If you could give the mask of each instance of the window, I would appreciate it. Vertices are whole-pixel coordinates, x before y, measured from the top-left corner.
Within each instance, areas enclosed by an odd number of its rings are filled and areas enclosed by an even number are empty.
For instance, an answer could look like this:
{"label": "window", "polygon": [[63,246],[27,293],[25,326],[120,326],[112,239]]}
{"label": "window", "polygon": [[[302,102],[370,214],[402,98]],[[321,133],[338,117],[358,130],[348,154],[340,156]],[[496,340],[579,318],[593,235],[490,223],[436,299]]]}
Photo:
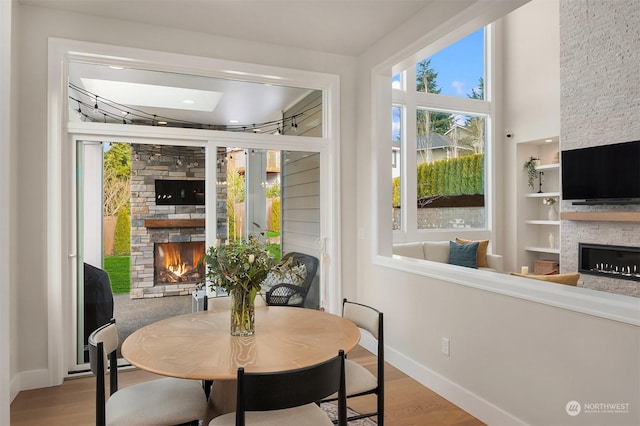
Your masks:
{"label": "window", "polygon": [[402,106],[392,106],[392,157],[393,199],[394,213],[392,218],[394,230],[400,229],[400,222],[401,218],[399,214],[400,200],[401,198],[399,185],[401,172],[401,161],[402,117]]}
{"label": "window", "polygon": [[484,69],[485,62],[484,39],[485,32],[483,28],[441,50],[416,64],[416,91],[447,96],[478,99],[484,99],[482,88],[485,74]]}
{"label": "window", "polygon": [[[485,66],[487,54],[485,50],[485,29],[481,29],[406,68],[392,78],[393,100],[392,114],[393,148],[399,152],[405,150],[407,170],[402,170],[393,165],[393,229],[409,233],[419,230],[458,229],[488,229],[485,183],[488,124],[490,116],[490,104],[485,98]],[[411,111],[411,115],[406,117],[405,127],[415,129],[410,133],[401,131],[402,110]],[[402,90],[402,75],[415,76],[415,87],[407,81]],[[404,226],[400,221],[401,216],[406,218]],[[401,199],[400,194],[407,194],[406,199]],[[410,94],[404,90],[416,90]]]}

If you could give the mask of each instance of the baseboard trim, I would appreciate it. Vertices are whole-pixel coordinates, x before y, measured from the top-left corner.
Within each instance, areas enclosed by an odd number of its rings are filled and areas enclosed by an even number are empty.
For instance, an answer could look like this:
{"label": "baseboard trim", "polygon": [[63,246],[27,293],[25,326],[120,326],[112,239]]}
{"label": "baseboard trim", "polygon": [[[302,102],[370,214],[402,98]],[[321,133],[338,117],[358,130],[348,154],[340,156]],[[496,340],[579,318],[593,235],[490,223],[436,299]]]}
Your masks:
{"label": "baseboard trim", "polygon": [[[390,347],[385,346],[385,361],[428,388],[472,415],[487,424],[527,425],[525,422],[445,377],[429,369]],[[360,345],[374,354],[377,352],[377,344],[374,338],[364,333],[361,338]]]}
{"label": "baseboard trim", "polygon": [[20,391],[49,387],[51,387],[49,370],[45,369],[40,369],[38,370],[32,370],[19,373],[11,380],[10,387],[10,396],[12,402]]}

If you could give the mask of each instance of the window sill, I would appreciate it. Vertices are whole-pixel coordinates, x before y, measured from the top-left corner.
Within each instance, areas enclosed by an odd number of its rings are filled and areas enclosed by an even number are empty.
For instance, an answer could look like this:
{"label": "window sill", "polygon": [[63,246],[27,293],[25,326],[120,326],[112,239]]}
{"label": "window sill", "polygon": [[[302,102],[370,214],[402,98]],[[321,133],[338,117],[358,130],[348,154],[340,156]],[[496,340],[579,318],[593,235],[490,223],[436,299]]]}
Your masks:
{"label": "window sill", "polygon": [[445,281],[465,286],[538,303],[633,325],[640,326],[640,298],[631,297],[583,288],[536,281],[507,274],[460,267],[434,262],[399,256],[388,257],[382,256],[374,256],[373,264],[383,267]]}

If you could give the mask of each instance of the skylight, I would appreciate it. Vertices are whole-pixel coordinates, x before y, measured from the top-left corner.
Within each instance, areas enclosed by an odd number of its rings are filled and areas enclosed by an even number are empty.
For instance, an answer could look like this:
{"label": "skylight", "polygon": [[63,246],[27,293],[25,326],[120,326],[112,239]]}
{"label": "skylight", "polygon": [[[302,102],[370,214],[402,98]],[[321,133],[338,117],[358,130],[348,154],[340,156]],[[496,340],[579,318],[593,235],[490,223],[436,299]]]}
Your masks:
{"label": "skylight", "polygon": [[223,94],[219,92],[145,84],[86,78],[80,78],[85,89],[102,97],[121,104],[173,109],[209,112],[214,111]]}

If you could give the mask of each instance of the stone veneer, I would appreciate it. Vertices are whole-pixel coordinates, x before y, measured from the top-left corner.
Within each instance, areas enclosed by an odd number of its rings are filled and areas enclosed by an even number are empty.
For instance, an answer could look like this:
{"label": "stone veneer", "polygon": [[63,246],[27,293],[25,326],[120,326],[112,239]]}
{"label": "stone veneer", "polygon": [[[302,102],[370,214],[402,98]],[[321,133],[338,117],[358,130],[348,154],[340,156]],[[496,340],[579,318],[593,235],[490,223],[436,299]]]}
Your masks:
{"label": "stone veneer", "polygon": [[[638,91],[640,84],[640,74],[637,67],[640,62],[640,2],[608,0],[588,2],[581,0],[561,0],[560,5],[561,143],[562,150],[624,142],[640,139],[640,97]],[[578,271],[578,242],[640,247],[640,223],[635,222],[561,221],[561,272]],[[640,297],[640,283],[582,274],[581,278],[582,286],[593,289]],[[640,206],[575,206],[564,200],[561,205],[561,211],[599,212],[604,211],[640,211]]]}
{"label": "stone veneer", "polygon": [[[154,243],[205,241],[205,227],[175,228],[145,228],[145,219],[205,219],[205,205],[155,205],[155,179],[194,180],[205,180],[205,152],[201,147],[167,146],[132,144],[131,155],[131,287],[130,298],[146,298],[181,295],[189,295],[197,286],[192,283],[158,284],[154,282]],[[219,224],[226,223],[226,188],[216,186],[218,194],[217,211],[218,229],[225,229]],[[225,179],[226,167],[222,161],[217,169],[218,179]]]}

